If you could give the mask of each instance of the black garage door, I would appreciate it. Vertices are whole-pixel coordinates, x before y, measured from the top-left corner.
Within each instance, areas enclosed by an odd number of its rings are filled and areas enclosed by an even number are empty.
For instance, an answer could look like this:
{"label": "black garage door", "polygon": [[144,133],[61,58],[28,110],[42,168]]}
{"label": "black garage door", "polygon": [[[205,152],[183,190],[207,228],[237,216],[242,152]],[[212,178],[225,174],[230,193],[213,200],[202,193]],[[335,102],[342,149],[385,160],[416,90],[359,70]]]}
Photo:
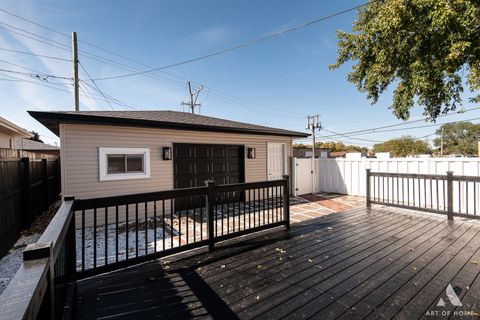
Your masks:
{"label": "black garage door", "polygon": [[244,147],[237,145],[220,145],[198,144],[174,144],[174,188],[185,188],[199,186],[205,186],[204,181],[211,179],[215,180],[216,184],[228,184],[244,182]]}

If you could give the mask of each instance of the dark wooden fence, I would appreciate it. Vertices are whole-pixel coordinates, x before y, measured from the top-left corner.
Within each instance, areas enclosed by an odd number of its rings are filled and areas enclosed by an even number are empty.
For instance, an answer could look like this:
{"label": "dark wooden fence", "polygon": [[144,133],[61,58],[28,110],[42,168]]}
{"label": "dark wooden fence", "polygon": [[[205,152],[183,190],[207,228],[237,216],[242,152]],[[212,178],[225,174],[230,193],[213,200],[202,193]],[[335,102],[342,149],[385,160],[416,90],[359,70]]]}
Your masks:
{"label": "dark wooden fence", "polygon": [[6,253],[18,238],[22,229],[28,227],[37,215],[59,197],[60,189],[60,178],[59,159],[36,159],[22,158],[20,159],[0,159],[0,257]]}
{"label": "dark wooden fence", "polygon": [[460,217],[474,219],[480,219],[480,177],[472,176],[455,176],[450,170],[444,175],[416,174],[372,172],[367,168],[367,184],[366,188],[367,192],[366,201],[368,207],[371,204],[377,204],[429,212],[443,214],[447,215],[449,220],[453,220],[454,217]]}

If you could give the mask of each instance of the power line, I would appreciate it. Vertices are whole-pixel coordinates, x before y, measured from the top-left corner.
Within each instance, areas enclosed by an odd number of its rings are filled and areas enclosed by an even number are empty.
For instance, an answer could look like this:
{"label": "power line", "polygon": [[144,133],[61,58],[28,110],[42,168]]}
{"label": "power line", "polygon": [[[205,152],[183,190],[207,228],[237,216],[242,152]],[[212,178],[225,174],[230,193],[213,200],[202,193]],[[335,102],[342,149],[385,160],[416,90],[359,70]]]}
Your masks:
{"label": "power line", "polygon": [[[104,91],[103,90],[104,95],[113,103],[117,105],[122,106],[126,109],[135,110],[143,110],[146,108],[134,104],[125,102],[110,95]],[[88,87],[95,91],[97,91],[97,89],[92,85],[88,82],[80,79],[80,83],[84,85],[87,90],[88,90],[87,86]],[[98,95],[94,95],[98,98],[103,101],[107,101],[103,98],[103,96]]]}
{"label": "power line", "polygon": [[[441,123],[437,123],[429,125],[416,126],[405,128],[387,129],[375,131],[380,133],[383,132],[388,132],[399,131],[415,129],[424,128],[434,127],[443,125],[448,124],[457,123],[467,121],[471,121],[480,120],[480,117],[476,117],[478,118],[462,119],[464,120],[453,121]],[[317,138],[323,139],[328,138],[332,139],[332,137],[328,137],[322,136],[324,137],[319,137]]]}
{"label": "power line", "polygon": [[375,140],[359,138],[351,137],[347,135],[338,133],[328,130],[324,128],[322,130],[330,133],[354,140],[364,141],[369,142],[378,143],[382,143],[386,141],[384,141]]}
{"label": "power line", "polygon": [[64,92],[70,93],[70,91],[56,87],[51,86],[46,84],[37,82],[24,79],[6,74],[1,74],[4,76],[22,81],[23,82],[34,84],[40,86],[46,87],[52,89]]}
{"label": "power line", "polygon": [[71,62],[71,60],[58,57],[49,56],[45,55],[37,54],[39,53],[21,51],[17,50],[8,49],[4,48],[0,48],[0,50],[5,51],[22,54],[29,55],[46,58],[62,61]]}
{"label": "power line", "polygon": [[90,75],[86,69],[80,61],[79,62],[79,63],[81,67],[87,75],[90,80],[92,80],[92,82],[96,88],[96,89],[106,100],[112,110],[114,110],[113,106],[112,105],[103,92],[98,86],[95,81],[93,81]]}
{"label": "power line", "polygon": [[[329,138],[344,135],[355,136],[360,135],[371,134],[379,132],[387,132],[380,129],[384,129],[411,124],[413,123],[424,122],[429,119],[425,118],[422,119],[412,120],[401,123],[381,126],[372,128],[353,131],[340,133],[339,134],[323,136],[322,138]],[[461,114],[472,111],[480,109],[480,107],[472,107],[474,108],[465,109],[437,116],[439,118],[454,115]]]}
{"label": "power line", "polygon": [[153,72],[178,66],[202,60],[223,54],[247,47],[251,46],[264,41],[279,37],[288,33],[294,32],[309,26],[358,9],[381,0],[372,0],[372,1],[359,5],[310,21],[297,26],[273,33],[269,35],[252,40],[248,42],[237,45],[227,48],[208,54],[194,58],[171,64],[160,67],[150,69],[132,73],[128,74],[119,75],[100,78],[94,80],[107,80],[120,78],[134,76]]}
{"label": "power line", "polygon": [[73,80],[70,78],[64,77],[51,75],[47,74],[39,73],[27,73],[13,70],[9,70],[1,68],[0,67],[0,71],[4,72],[17,74],[20,75],[26,75],[39,80],[46,81],[47,81],[48,78],[60,79],[69,80]]}
{"label": "power line", "polygon": [[[241,101],[245,101],[246,103],[260,107],[266,110],[271,114],[272,110],[275,110],[284,115],[288,115],[292,118],[292,114],[286,111],[257,103],[244,98],[240,98],[230,94],[205,86],[206,89],[216,94],[212,94],[212,98],[221,101],[229,100],[229,103],[237,107],[246,107],[245,103],[241,103]],[[139,68],[133,67],[93,53],[85,51],[80,51],[81,56],[128,71],[140,71]],[[3,24],[15,29],[48,41],[52,43],[50,43],[27,36],[18,32],[14,32],[20,35],[52,46],[70,52],[70,47],[62,43],[47,38],[21,28],[19,28],[3,22]],[[185,78],[168,72],[163,70],[157,70],[169,76],[183,80],[182,82],[173,79],[152,74],[143,74],[146,76],[169,83],[169,84],[185,88],[184,81],[190,81]],[[11,15],[22,20],[33,24],[60,35],[66,38],[70,39],[70,36],[66,34],[26,18],[20,16],[3,9],[0,9],[0,11]],[[131,61],[148,68],[153,68],[145,64],[134,59],[129,58],[91,43],[85,41],[79,40],[80,42],[97,49],[119,57],[126,60]],[[231,103],[234,99],[240,101],[240,102]],[[192,83],[200,84],[198,82],[192,81]],[[14,31],[4,28],[13,33]],[[62,45],[62,47],[55,45],[54,44]],[[249,108],[256,111],[258,109]]]}

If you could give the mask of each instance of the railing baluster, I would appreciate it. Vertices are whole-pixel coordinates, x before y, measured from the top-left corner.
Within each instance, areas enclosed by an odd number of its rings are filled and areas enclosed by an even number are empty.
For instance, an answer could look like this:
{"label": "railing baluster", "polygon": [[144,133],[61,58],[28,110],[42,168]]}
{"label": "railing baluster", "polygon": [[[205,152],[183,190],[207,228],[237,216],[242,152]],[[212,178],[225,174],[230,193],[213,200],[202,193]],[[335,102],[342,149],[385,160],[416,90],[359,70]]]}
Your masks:
{"label": "railing baluster", "polygon": [[263,218],[262,225],[265,225],[265,188],[262,188],[262,208]]}
{"label": "railing baluster", "polygon": [[157,252],[157,202],[156,199],[153,203],[154,209],[154,234],[154,252]]}
{"label": "railing baluster", "polygon": [[197,199],[194,195],[193,200],[193,242],[196,242],[196,213]]}
{"label": "railing baluster", "polygon": [[165,249],[166,241],[166,235],[165,228],[166,230],[165,212],[165,200],[162,200],[162,246],[163,244],[162,251],[166,250]]}
{"label": "railing baluster", "polygon": [[104,208],[105,212],[105,249],[105,265],[109,264],[108,263],[108,242],[109,238],[108,233],[108,207],[106,207]]}
{"label": "railing baluster", "polygon": [[[439,183],[438,178],[435,178],[436,190],[436,209],[439,210],[440,210],[439,203],[440,205],[439,194]],[[433,202],[433,199],[432,200]]]}
{"label": "railing baluster", "polygon": [[477,194],[476,189],[476,183],[474,180],[473,185],[473,200],[474,210],[474,214],[475,216],[477,212],[476,207]]}
{"label": "railing baluster", "polygon": [[421,192],[420,179],[421,178],[417,179],[418,187],[418,206],[421,207],[422,207],[421,200]]}
{"label": "railing baluster", "polygon": [[97,208],[94,208],[94,247],[93,245],[94,253],[94,259],[93,263],[94,269],[97,265],[97,231],[96,233],[97,225]]}
{"label": "railing baluster", "polygon": [[144,214],[145,224],[145,255],[149,254],[148,253],[148,225],[147,208],[148,204],[146,201],[144,204],[145,210]]}
{"label": "railing baluster", "polygon": [[226,193],[227,199],[226,207],[227,217],[227,234],[230,234],[230,192],[228,192]]}
{"label": "railing baluster", "polygon": [[86,270],[85,269],[85,210],[82,210],[82,220],[81,218],[82,224],[82,271]]}
{"label": "railing baluster", "polygon": [[461,203],[462,205],[461,200],[461,181],[458,181],[458,209],[459,207],[458,213],[461,213]]}
{"label": "railing baluster", "polygon": [[224,215],[225,209],[224,211],[225,199],[225,194],[223,193],[220,195],[221,199],[221,234],[223,237],[224,233],[224,226],[225,222]]}
{"label": "railing baluster", "polygon": [[424,205],[426,209],[427,206],[427,198],[426,183],[426,179],[423,179],[424,183]]}
{"label": "railing baluster", "polygon": [[135,254],[137,258],[138,256],[138,221],[138,203],[135,203]]}
{"label": "railing baluster", "polygon": [[178,228],[178,245],[180,246],[182,245],[181,241],[182,237],[181,228],[181,215],[182,211],[181,208],[178,210],[177,211]]}
{"label": "railing baluster", "polygon": [[129,205],[127,202],[126,207],[126,246],[125,250],[126,256],[126,260],[130,259],[129,258]]}
{"label": "railing baluster", "polygon": [[174,246],[174,203],[173,205],[174,200],[172,197],[170,200],[170,248],[173,248]]}
{"label": "railing baluster", "polygon": [[116,205],[115,208],[115,248],[115,262],[118,262],[119,246],[119,212],[118,205]]}
{"label": "railing baluster", "polygon": [[466,201],[465,206],[466,204],[465,210],[466,212],[464,213],[468,214],[468,181],[465,181],[465,203]]}
{"label": "railing baluster", "polygon": [[270,218],[271,220],[270,199],[269,188],[266,188],[266,195],[267,199],[266,197],[267,209],[267,224],[271,222]]}
{"label": "railing baluster", "polygon": [[254,222],[254,226],[255,228],[257,224],[256,221],[256,210],[257,206],[256,199],[257,201],[256,197],[257,199],[256,192],[257,194],[256,190],[258,189],[253,189],[253,211],[254,217],[253,215]]}

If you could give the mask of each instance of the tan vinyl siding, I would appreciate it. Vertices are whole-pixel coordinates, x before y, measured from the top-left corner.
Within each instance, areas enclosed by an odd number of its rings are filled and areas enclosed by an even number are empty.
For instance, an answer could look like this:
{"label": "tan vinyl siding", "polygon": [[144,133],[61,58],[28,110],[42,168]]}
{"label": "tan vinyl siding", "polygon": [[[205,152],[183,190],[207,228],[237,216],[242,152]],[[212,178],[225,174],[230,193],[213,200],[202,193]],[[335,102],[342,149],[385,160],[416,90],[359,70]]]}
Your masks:
{"label": "tan vinyl siding", "polygon": [[[64,176],[62,191],[63,195],[83,199],[173,189],[173,161],[162,161],[162,147],[170,146],[174,143],[233,144],[256,148],[256,159],[245,158],[245,174],[246,182],[260,181],[267,180],[267,142],[274,142],[285,143],[287,147],[287,175],[291,172],[292,139],[290,137],[225,133],[173,130],[150,128],[70,124],[61,124],[62,156],[62,172]],[[110,181],[99,181],[98,147],[134,147],[150,149],[150,163],[151,177],[145,179]]]}
{"label": "tan vinyl siding", "polygon": [[12,147],[14,137],[10,135],[5,134],[1,132],[0,133],[0,148],[13,149],[14,147],[13,145]]}

